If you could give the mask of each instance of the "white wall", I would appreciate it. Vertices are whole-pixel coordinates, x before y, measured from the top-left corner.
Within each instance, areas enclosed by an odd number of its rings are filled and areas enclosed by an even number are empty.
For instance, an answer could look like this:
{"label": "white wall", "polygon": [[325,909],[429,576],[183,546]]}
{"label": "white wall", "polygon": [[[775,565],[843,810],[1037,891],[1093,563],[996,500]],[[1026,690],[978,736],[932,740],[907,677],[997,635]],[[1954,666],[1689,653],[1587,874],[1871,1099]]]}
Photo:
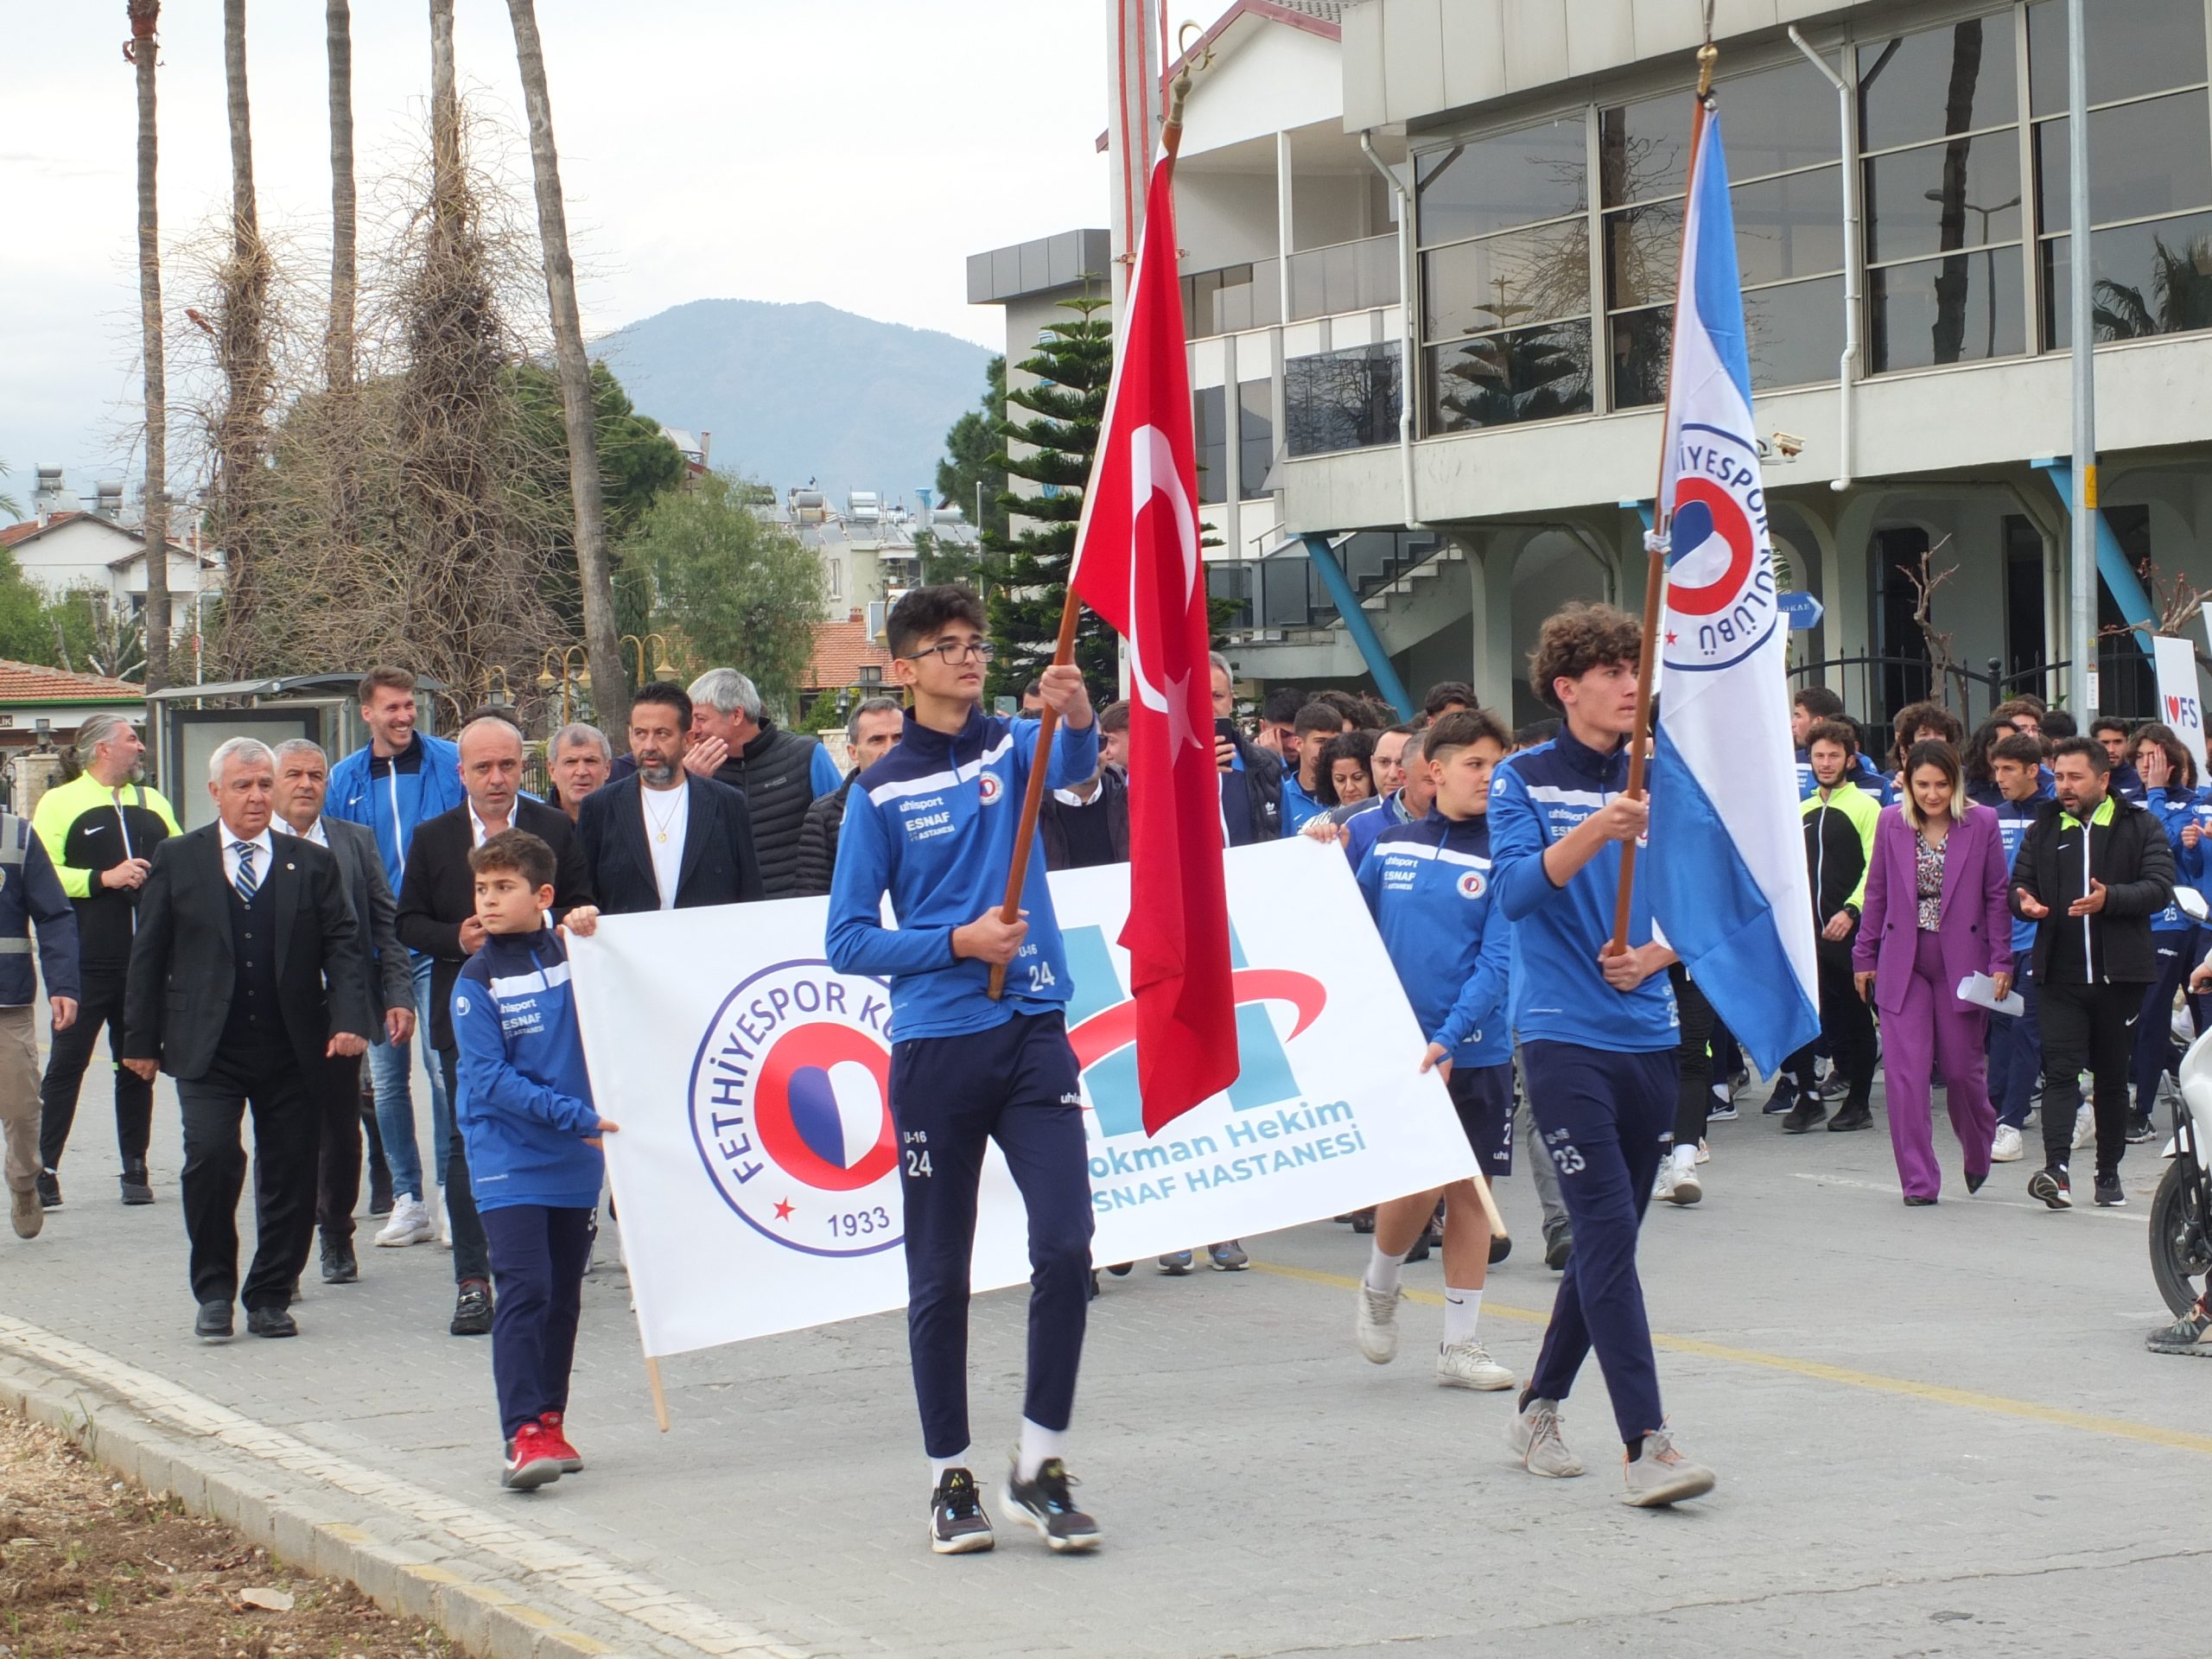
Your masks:
{"label": "white wall", "polygon": [[[1277,201],[1275,176],[1271,165],[1266,172],[1208,170],[1198,168],[1179,169],[1175,179],[1178,238],[1185,253],[1181,268],[1187,273],[1274,257],[1277,251]],[[1294,223],[1300,217],[1294,207]]]}
{"label": "white wall", "polygon": [[1186,107],[1184,138],[1179,154],[1187,158],[1243,141],[1323,121],[1338,122],[1344,109],[1339,48],[1336,42],[1284,24],[1245,21],[1220,44],[1234,48],[1196,79]]}

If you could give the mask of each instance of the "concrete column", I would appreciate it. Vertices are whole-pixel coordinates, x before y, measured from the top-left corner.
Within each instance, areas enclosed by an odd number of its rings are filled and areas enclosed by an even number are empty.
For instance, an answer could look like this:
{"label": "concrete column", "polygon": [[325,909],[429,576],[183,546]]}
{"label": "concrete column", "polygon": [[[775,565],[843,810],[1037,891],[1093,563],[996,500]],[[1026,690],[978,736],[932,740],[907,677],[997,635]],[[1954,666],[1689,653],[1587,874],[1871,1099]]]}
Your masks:
{"label": "concrete column", "polygon": [[1473,592],[1472,628],[1473,658],[1469,677],[1484,707],[1497,709],[1510,724],[1515,687],[1522,674],[1514,652],[1512,592],[1514,564],[1526,537],[1522,531],[1489,531],[1465,539]]}

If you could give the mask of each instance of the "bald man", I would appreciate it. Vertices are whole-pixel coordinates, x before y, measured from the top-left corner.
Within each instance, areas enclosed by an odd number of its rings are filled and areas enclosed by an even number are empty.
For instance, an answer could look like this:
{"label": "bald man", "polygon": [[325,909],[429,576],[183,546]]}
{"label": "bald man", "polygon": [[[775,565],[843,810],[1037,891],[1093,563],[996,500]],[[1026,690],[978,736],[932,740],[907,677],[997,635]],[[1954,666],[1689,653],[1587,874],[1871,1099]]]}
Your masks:
{"label": "bald man", "polygon": [[[410,845],[397,913],[401,942],[433,959],[432,1041],[444,1075],[447,1101],[452,1100],[457,1058],[449,1007],[461,965],[483,944],[483,931],[475,918],[474,884],[467,857],[489,836],[511,828],[525,830],[546,842],[556,854],[555,919],[591,899],[588,872],[573,827],[564,811],[521,795],[524,743],[518,730],[505,719],[488,715],[472,721],[460,733],[458,766],[465,798],[460,805],[418,825]],[[433,1125],[432,1166],[444,1170],[457,1288],[456,1309],[449,1328],[454,1335],[488,1335],[493,1310],[488,1252],[469,1185],[464,1148],[448,1106]]]}

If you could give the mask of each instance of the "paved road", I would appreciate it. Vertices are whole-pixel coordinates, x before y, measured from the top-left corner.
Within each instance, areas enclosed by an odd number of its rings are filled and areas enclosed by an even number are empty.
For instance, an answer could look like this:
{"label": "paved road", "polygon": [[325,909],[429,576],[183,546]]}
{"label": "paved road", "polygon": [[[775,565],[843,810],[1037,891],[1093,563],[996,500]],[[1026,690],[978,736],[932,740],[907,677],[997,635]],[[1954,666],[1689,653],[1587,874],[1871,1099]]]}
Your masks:
{"label": "paved road", "polygon": [[[499,1493],[487,1344],[448,1338],[451,1258],[432,1249],[365,1252],[359,1287],[308,1289],[299,1341],[204,1348],[190,1339],[174,1109],[164,1090],[152,1209],[117,1206],[105,1112],[88,1101],[64,1175],[70,1202],[34,1245],[0,1239],[0,1347],[29,1353],[42,1332],[75,1339],[324,1451],[493,1519],[512,1539],[556,1541],[794,1646],[823,1654],[1173,1656],[1465,1653],[1479,1640],[1524,1655],[1679,1654],[1983,1655],[2050,1649],[2143,1659],[2203,1653],[2203,1597],[2212,1570],[2212,1369],[2145,1353],[2140,1337],[2162,1314],[2147,1274],[2142,1215],[2158,1160],[2131,1150],[2132,1211],[2053,1216],[2024,1198],[2025,1165],[2004,1166],[1980,1198],[1905,1211],[1881,1135],[1785,1136],[1756,1117],[1714,1126],[1707,1203],[1650,1218],[1644,1268],[1669,1411],[1686,1445],[1721,1472],[1715,1497],[1676,1513],[1630,1512],[1618,1503],[1617,1448],[1595,1366],[1567,1409],[1569,1437],[1593,1469],[1577,1482],[1533,1480],[1501,1454],[1509,1397],[1440,1392],[1426,1368],[1440,1264],[1409,1268],[1407,1352],[1388,1370],[1365,1364],[1351,1344],[1351,1282],[1365,1243],[1328,1224],[1249,1242],[1259,1271],[1109,1281],[1094,1317],[1072,1460],[1109,1537],[1097,1558],[1058,1560],[1007,1529],[994,1555],[939,1560],[923,1546],[923,1467],[897,1317],[873,1319],[669,1361],[672,1433],[654,1432],[619,1270],[589,1281],[571,1426],[593,1468],[530,1498]],[[1554,1280],[1536,1258],[1534,1198],[1519,1176],[1501,1190],[1524,1248],[1493,1274],[1484,1332],[1499,1357],[1526,1373]],[[973,1345],[979,1446],[1008,1443],[1019,1414],[1022,1300],[1011,1292],[977,1303]]]}

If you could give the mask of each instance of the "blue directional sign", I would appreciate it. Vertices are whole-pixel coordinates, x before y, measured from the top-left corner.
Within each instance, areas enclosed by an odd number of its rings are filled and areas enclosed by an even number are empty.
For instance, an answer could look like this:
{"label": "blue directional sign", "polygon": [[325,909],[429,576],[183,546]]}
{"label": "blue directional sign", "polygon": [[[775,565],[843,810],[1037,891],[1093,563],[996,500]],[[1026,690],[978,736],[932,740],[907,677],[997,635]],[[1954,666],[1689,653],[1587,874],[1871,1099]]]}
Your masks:
{"label": "blue directional sign", "polygon": [[1800,591],[1786,591],[1778,595],[1778,603],[1791,631],[1808,631],[1818,626],[1823,615],[1823,607],[1818,599],[1809,593]]}

